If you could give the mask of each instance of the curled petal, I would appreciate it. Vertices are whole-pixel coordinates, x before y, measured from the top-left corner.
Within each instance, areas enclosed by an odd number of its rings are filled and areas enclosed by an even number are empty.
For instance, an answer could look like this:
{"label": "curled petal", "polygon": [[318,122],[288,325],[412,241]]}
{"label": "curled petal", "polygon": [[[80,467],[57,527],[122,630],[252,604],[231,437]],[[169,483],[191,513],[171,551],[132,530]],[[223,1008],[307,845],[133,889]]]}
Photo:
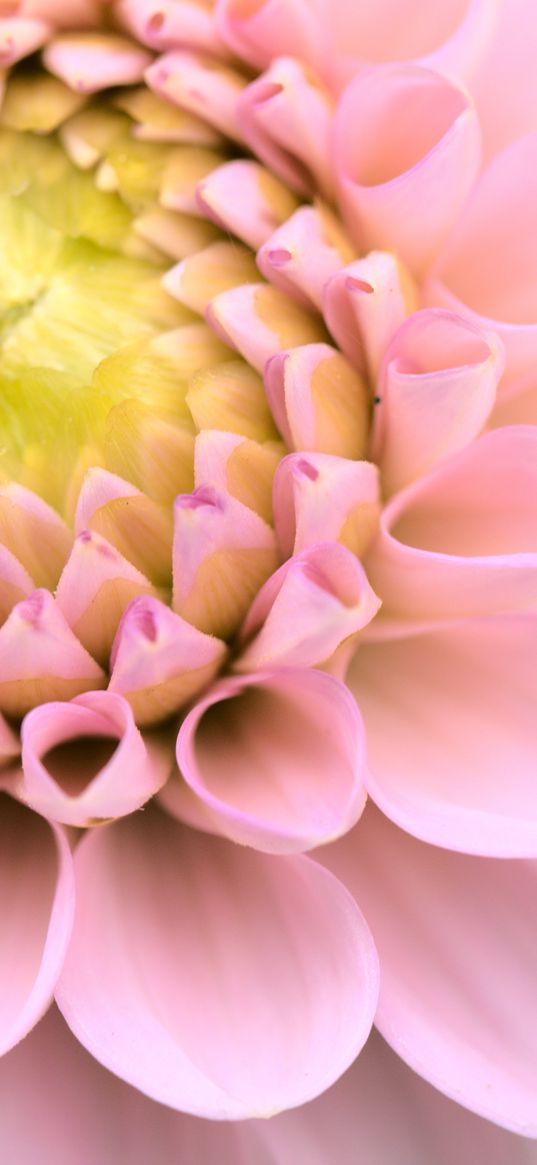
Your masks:
{"label": "curled petal", "polygon": [[286,561],[267,581],[256,596],[240,631],[239,644],[245,645],[234,665],[236,671],[247,672],[277,666],[310,666],[322,664],[330,658],[343,641],[354,635],[373,619],[379,608],[380,601],[370,587],[361,564],[349,550],[335,542],[320,542]]}
{"label": "curled petal", "polygon": [[187,257],[180,263],[167,272],[163,279],[163,286],[171,295],[193,311],[203,314],[211,299],[220,293],[245,283],[255,282],[257,275],[254,259],[249,250],[238,245],[236,241],[218,240],[208,247]]}
{"label": "curled petal", "polygon": [[311,1098],[331,1083],[352,1060],[368,1035],[379,985],[375,954],[366,925],[344,889],[318,865],[299,855],[271,858],[189,830],[153,808],[85,837],[76,852],[77,904],[74,932],[56,998],[73,1032],[100,1062],[148,1095],[172,1107],[213,1118],[238,1118],[265,1115]]}
{"label": "curled petal", "polygon": [[4,546],[0,544],[0,624],[5,621],[15,604],[30,595],[35,588],[35,584],[17,558]]}
{"label": "curled petal", "polygon": [[255,593],[278,563],[274,532],[257,514],[231,496],[210,486],[200,486],[191,495],[181,495],[176,498],[174,510],[175,531],[173,553],[173,607],[182,617],[202,631],[225,639],[238,628]]}
{"label": "curled petal", "polygon": [[0,884],[2,888],[2,908],[0,920],[0,1050],[2,1054],[21,1040],[41,1017],[49,1006],[62,965],[71,932],[74,906],[74,882],[70,849],[64,833],[58,826],[49,824],[6,794],[1,793],[2,811],[0,815]]}
{"label": "curled petal", "polygon": [[454,853],[414,840],[371,807],[355,831],[320,854],[323,862],[345,883],[366,911],[379,952],[383,972],[376,1023],[386,1040],[412,1068],[446,1094],[481,1115],[519,1134],[537,1136],[535,1107],[537,1042],[534,1014],[537,949],[535,941],[535,897],[537,873],[536,862],[497,861]]}
{"label": "curled petal", "polygon": [[38,586],[55,587],[72,542],[72,536],[66,525],[56,512],[36,494],[14,482],[0,486],[0,541],[15,557]]}
{"label": "curled petal", "polygon": [[214,23],[209,9],[191,0],[119,0],[115,6],[115,15],[136,38],[157,51],[163,51],[180,46],[197,49],[219,55],[223,54],[223,47],[215,32]]}
{"label": "curled petal", "polygon": [[181,819],[212,832],[221,833],[235,841],[273,854],[306,850],[343,833],[357,820],[364,807],[365,740],[359,714],[345,687],[330,674],[301,668],[287,668],[222,681],[189,713],[180,730],[177,745],[178,764],[187,784],[172,779],[161,796],[166,807]]}
{"label": "curled petal", "polygon": [[323,291],[328,281],[352,256],[353,249],[332,214],[324,207],[302,206],[275,231],[259,250],[257,256],[257,265],[266,279],[306,304],[321,310],[323,302]]}
{"label": "curled petal", "polygon": [[[142,492],[168,506],[176,494],[193,487],[192,463],[194,435],[189,424],[168,423],[149,408],[131,399],[113,408],[109,414],[106,453],[107,467],[115,473],[135,483]],[[205,341],[212,333],[202,324],[192,326],[202,331],[190,331],[191,344],[190,356],[197,364],[200,350],[205,348]],[[182,327],[181,332],[186,347],[188,338],[183,335],[190,329]]]}
{"label": "curled petal", "polygon": [[75,518],[75,531],[78,535],[86,529],[94,530],[109,542],[136,567],[148,573],[155,582],[163,585],[169,582],[171,571],[171,547],[173,531],[171,518],[166,508],[154,500],[146,496],[125,480],[101,468],[95,467],[88,471],[80,489]]}
{"label": "curled petal", "polygon": [[210,56],[185,50],[177,50],[165,54],[145,70],[147,84],[159,95],[183,108],[187,111],[203,118],[227,136],[242,143],[244,137],[237,118],[237,100],[246,83],[242,75],[227,65],[218,63]]}
{"label": "curled petal", "polygon": [[37,704],[47,700],[69,698],[87,690],[101,686],[105,682],[102,670],[73,633],[50,593],[43,590],[37,590],[14,607],[9,617],[0,630],[0,708],[10,716],[20,717]]}
{"label": "curled petal", "polygon": [[431,265],[454,222],[477,174],[480,157],[480,140],[477,116],[465,93],[440,75],[414,65],[382,65],[357,77],[346,89],[336,112],[334,127],[334,148],[340,195],[351,235],[362,249],[379,248],[395,250],[413,272],[420,274]]}
{"label": "curled petal", "polygon": [[270,406],[276,423],[288,447],[295,450],[328,453],[348,458],[361,458],[365,451],[369,426],[370,406],[369,395],[361,377],[341,353],[325,343],[304,344],[292,351],[281,351],[270,359],[265,371],[265,385]]}
{"label": "curled petal", "polygon": [[89,32],[63,33],[51,41],[44,51],[43,57],[46,67],[75,91],[87,93],[97,92],[112,86],[133,84],[142,80],[145,70],[152,60],[151,55],[133,42],[114,34]]}
{"label": "curled petal", "polygon": [[537,644],[537,615],[513,615],[454,622],[400,639],[360,644],[346,679],[360,706],[366,725],[370,763],[367,790],[382,810],[402,828],[428,842],[448,848],[497,857],[537,857],[537,791],[535,783],[535,758],[537,738],[534,703],[534,673]]}
{"label": "curled petal", "polygon": [[34,52],[44,44],[50,35],[51,29],[49,24],[39,19],[16,16],[8,16],[0,19],[0,66],[4,68],[12,66],[16,61]]}
{"label": "curled petal", "polygon": [[374,458],[381,468],[384,489],[389,495],[428,472],[436,463],[470,443],[480,432],[487,420],[495,401],[496,389],[504,368],[503,346],[495,333],[488,332],[449,312],[425,310],[413,314],[396,333],[386,354],[379,386],[373,433]]}
{"label": "curled petal", "polygon": [[254,249],[259,248],[268,238],[274,229],[286,220],[297,206],[297,198],[287,189],[286,185],[255,161],[246,159],[237,159],[229,162],[218,168],[198,185],[197,198],[200,209],[218,225],[230,231]]}
{"label": "curled petal", "polygon": [[157,594],[147,578],[139,571],[102,536],[90,530],[84,530],[76,538],[72,552],[61,576],[57,591],[57,604],[79,640],[98,660],[105,663],[121,616],[129,602],[140,594]]}
{"label": "curled petal", "polygon": [[87,693],[67,703],[43,704],[28,714],[22,725],[22,779],[17,786],[21,799],[48,819],[76,826],[89,826],[130,813],[139,808],[164,784],[172,767],[168,749],[160,741],[144,740],[135,725],[131,709],[122,696],[108,691]]}
{"label": "curled petal", "polygon": [[323,453],[293,453],[282,459],[274,476],[273,497],[275,530],[284,558],[297,554],[320,539],[340,542],[358,556],[362,556],[377,529],[380,510],[379,477],[377,467],[369,462],[352,460]]}
{"label": "curled petal", "polygon": [[[237,433],[205,428],[196,437],[195,462],[195,484],[209,483],[219,490],[230,494],[260,516],[270,525],[273,521],[272,504],[272,485],[276,469],[281,459],[283,448],[278,441],[260,442],[243,438]],[[252,378],[256,374],[245,365],[243,383],[253,390],[255,383]]]}
{"label": "curled petal", "polygon": [[210,325],[224,342],[232,345],[255,368],[262,372],[268,359],[283,348],[309,344],[322,339],[325,331],[319,318],[299,305],[278,288],[262,283],[253,283],[222,292],[212,300],[206,312],[206,317]]}
{"label": "curled petal", "polygon": [[260,68],[268,67],[274,59],[283,55],[293,56],[311,65],[315,65],[321,56],[322,44],[321,30],[315,7],[309,0],[217,0],[215,15],[216,26],[226,44],[241,58]]}
{"label": "curled petal", "polygon": [[511,426],[487,433],[392,498],[383,513],[379,533],[368,554],[367,569],[372,585],[384,602],[382,618],[443,619],[466,615],[513,611],[537,604],[537,432],[533,426]]}
{"label": "curled petal", "polygon": [[533,210],[537,196],[537,132],[517,141],[494,159],[483,174],[466,206],[424,290],[424,303],[443,306],[469,317],[480,326],[496,330],[505,344],[507,363],[501,390],[503,395],[522,391],[534,383],[537,354],[537,293],[534,275],[537,261],[537,242],[534,227]]}
{"label": "curled petal", "polygon": [[398,258],[390,252],[372,251],[367,256],[352,263],[332,276],[323,290],[323,314],[329,329],[341,349],[359,370],[367,373],[372,384],[376,382],[382,360],[389,342],[399,326],[416,305],[416,292],[408,273]]}
{"label": "curled petal", "polygon": [[313,78],[310,71],[301,62],[289,57],[283,57],[272,63],[265,73],[250,84],[241,95],[238,102],[239,122],[246,141],[253,151],[268,167],[299,193],[308,195],[319,190],[329,199],[333,193],[333,168],[330,155],[330,130],[333,113],[333,105],[330,96]]}
{"label": "curled petal", "polygon": [[147,725],[166,718],[187,702],[213,679],[223,662],[226,654],[226,648],[222,641],[199,631],[157,600],[143,597],[133,601],[126,610],[118,629],[112,650],[111,663],[112,673],[108,689],[124,696],[133,710],[137,723]]}
{"label": "curled petal", "polygon": [[239,437],[265,443],[269,441],[275,446],[277,434],[266,397],[263,381],[260,375],[242,360],[233,360],[199,373],[193,377],[186,395],[186,400],[199,432],[196,439],[195,460],[195,475],[196,483],[210,482],[213,476],[202,475],[199,450],[203,448],[203,434],[208,431],[221,432],[223,441]]}

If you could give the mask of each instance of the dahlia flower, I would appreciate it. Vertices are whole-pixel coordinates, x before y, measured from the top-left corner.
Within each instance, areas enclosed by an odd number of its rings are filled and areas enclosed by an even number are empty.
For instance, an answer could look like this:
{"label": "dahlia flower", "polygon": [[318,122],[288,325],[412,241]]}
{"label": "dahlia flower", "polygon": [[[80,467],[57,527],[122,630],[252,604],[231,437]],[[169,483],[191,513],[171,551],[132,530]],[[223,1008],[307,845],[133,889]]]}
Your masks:
{"label": "dahlia flower", "polygon": [[0,210],[0,714],[1,793],[0,1144],[5,1161],[49,1165],[179,1162],[183,1165],[453,1165],[453,1161],[519,1165],[536,1161],[537,1109],[535,890],[537,847],[536,724],[532,692],[537,636],[537,231],[536,25],[528,0],[359,0],[4,0],[1,7]]}

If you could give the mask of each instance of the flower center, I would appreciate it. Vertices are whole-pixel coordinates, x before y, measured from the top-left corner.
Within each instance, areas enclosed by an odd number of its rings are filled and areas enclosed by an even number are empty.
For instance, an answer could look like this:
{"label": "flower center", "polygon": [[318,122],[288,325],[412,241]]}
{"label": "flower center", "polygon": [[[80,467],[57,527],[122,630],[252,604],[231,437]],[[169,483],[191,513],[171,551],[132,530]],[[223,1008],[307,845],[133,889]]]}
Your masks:
{"label": "flower center", "polygon": [[3,478],[16,478],[62,507],[67,486],[82,451],[91,447],[93,463],[102,463],[107,423],[111,409],[124,399],[140,395],[115,358],[118,352],[132,355],[132,346],[143,347],[153,338],[183,320],[185,313],[160,286],[167,263],[150,248],[136,247],[132,230],[133,213],[116,193],[97,189],[94,176],[76,168],[55,139],[2,130],[0,136],[0,236],[4,245],[0,277],[0,472]]}

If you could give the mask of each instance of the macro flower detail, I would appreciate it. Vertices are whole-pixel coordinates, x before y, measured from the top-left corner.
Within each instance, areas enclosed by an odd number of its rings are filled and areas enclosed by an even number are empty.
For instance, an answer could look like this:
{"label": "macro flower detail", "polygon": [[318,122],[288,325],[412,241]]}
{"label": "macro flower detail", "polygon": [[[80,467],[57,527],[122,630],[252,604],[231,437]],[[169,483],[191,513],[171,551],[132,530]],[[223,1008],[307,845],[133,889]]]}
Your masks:
{"label": "macro flower detail", "polygon": [[[527,64],[525,0],[447,0],[428,13],[422,5],[314,0],[103,0],[10,0],[0,14],[0,683],[0,874],[8,902],[0,928],[0,1032],[11,1157],[31,1162],[37,1145],[16,1098],[26,1082],[47,1127],[44,1163],[67,1159],[83,1141],[87,1163],[117,1160],[96,1124],[102,1097],[107,1095],[119,1154],[132,1159],[352,1165],[357,1142],[374,1162],[438,1161],[440,1141],[414,1135],[430,1110],[461,1160],[529,1162],[537,1133],[534,906],[537,817],[533,686],[537,561],[535,232],[532,225],[537,125],[527,111],[535,73]],[[62,1135],[51,1126],[58,1099],[40,1065],[49,1058],[88,1091]],[[386,1118],[379,1119],[375,1088],[388,1096]],[[416,1120],[402,1116],[406,1095]]]}

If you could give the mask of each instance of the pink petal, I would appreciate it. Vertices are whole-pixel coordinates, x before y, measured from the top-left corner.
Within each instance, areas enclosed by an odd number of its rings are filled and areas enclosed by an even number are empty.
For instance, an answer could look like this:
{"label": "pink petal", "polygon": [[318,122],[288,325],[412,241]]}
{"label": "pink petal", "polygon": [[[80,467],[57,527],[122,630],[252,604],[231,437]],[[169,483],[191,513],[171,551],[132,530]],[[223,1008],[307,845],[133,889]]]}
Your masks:
{"label": "pink petal", "polygon": [[531,17],[532,9],[527,0],[511,0],[508,4],[497,4],[497,17],[494,23],[493,36],[471,81],[471,90],[476,103],[483,134],[484,149],[487,157],[491,157],[517,138],[537,129],[537,80],[534,66],[537,49],[537,29]]}
{"label": "pink petal", "polygon": [[4,1054],[28,1033],[48,1007],[62,966],[72,927],[74,904],[74,883],[69,845],[61,829],[44,821],[4,793],[0,821],[0,883],[2,887],[2,909],[0,919],[0,1050]]}
{"label": "pink petal", "polygon": [[237,116],[237,100],[246,83],[244,77],[227,65],[217,63],[212,57],[186,50],[178,50],[164,54],[145,71],[145,78],[149,86],[159,95],[191,113],[203,118],[227,136],[239,142],[244,140]]}
{"label": "pink petal", "polygon": [[51,31],[50,25],[43,21],[15,16],[8,16],[0,20],[0,64],[2,68],[11,66],[18,60],[32,53],[47,41]]}
{"label": "pink petal", "polygon": [[152,1160],[162,1165],[173,1162],[183,1165],[237,1165],[241,1159],[255,1161],[255,1165],[274,1165],[273,1159],[261,1141],[261,1132],[250,1123],[204,1121],[174,1111],[149,1099],[108,1072],[89,1055],[75,1039],[54,1006],[28,1038],[0,1062],[0,1117],[3,1149],[9,1162],[46,1165],[146,1165]]}
{"label": "pink petal", "polygon": [[89,469],[79,490],[74,526],[77,534],[90,529],[102,535],[135,566],[143,572],[148,573],[153,581],[162,585],[169,585],[171,570],[171,547],[173,531],[171,515],[166,507],[145,495],[124,479],[99,467]]}
{"label": "pink petal", "polygon": [[325,285],[344,264],[352,253],[352,249],[337,228],[332,231],[333,220],[326,210],[311,206],[302,206],[274,232],[257,253],[257,265],[266,279],[306,304],[321,310]]}
{"label": "pink petal", "polygon": [[333,1087],[312,1103],[253,1126],[271,1153],[271,1165],[402,1165],[474,1165],[478,1162],[495,1165],[535,1165],[535,1143],[517,1137],[478,1117],[448,1099],[409,1069],[374,1029],[364,1049],[353,1065]]}
{"label": "pink petal", "polygon": [[61,1009],[78,1038],[107,1067],[161,1103],[214,1118],[244,1118],[299,1104],[326,1088],[354,1058],[366,1038],[374,1012],[378,980],[375,954],[364,922],[343,888],[316,864],[301,856],[273,859],[188,830],[152,808],[145,813],[85,836],[76,853],[77,905],[74,933],[57,994]]}
{"label": "pink petal", "polygon": [[246,644],[234,665],[235,670],[246,672],[277,666],[311,666],[325,663],[348,636],[354,635],[373,619],[379,608],[380,601],[370,587],[362,567],[352,552],[335,542],[319,542],[286,561],[267,581],[256,596],[241,629],[238,646]]}
{"label": "pink petal", "polygon": [[534,1020],[537,949],[535,943],[535,897],[537,870],[536,863],[499,861],[456,854],[417,842],[371,808],[355,832],[322,852],[322,861],[349,887],[367,913],[379,950],[382,973],[377,1025],[392,1047],[412,1068],[446,1094],[481,1115],[523,1135],[536,1136],[537,1032]]}
{"label": "pink petal", "polygon": [[20,755],[20,743],[18,737],[3,716],[0,713],[0,765],[4,765],[9,764]]}
{"label": "pink petal", "polygon": [[77,27],[90,27],[100,22],[106,10],[108,0],[69,0],[68,10],[66,9],[65,0],[22,0],[17,6],[25,16],[50,21],[55,27],[62,27],[66,25],[70,28]]}
{"label": "pink petal", "polygon": [[533,698],[537,626],[536,615],[515,615],[460,621],[397,640],[361,643],[346,679],[365,718],[370,761],[367,788],[379,807],[402,828],[430,843],[467,852],[500,857],[537,857],[537,789],[535,779],[537,732]]}
{"label": "pink petal", "polygon": [[90,530],[84,530],[77,537],[57,588],[57,603],[72,629],[89,652],[105,664],[120,618],[129,602],[140,594],[156,594],[155,590],[147,578],[139,571],[102,536]]}
{"label": "pink petal", "polygon": [[361,249],[379,248],[395,250],[412,271],[421,273],[432,263],[452,226],[476,176],[480,157],[479,127],[476,115],[465,93],[437,73],[412,65],[385,65],[366,72],[354,80],[345,91],[337,109],[334,125],[334,148],[340,195],[351,235]]}
{"label": "pink petal", "polygon": [[178,495],[174,508],[175,530],[173,552],[173,608],[185,619],[203,632],[225,638],[237,630],[258,588],[278,565],[274,532],[262,518],[229,494],[209,486],[200,486],[192,494]]}
{"label": "pink petal", "polygon": [[200,209],[218,225],[235,235],[256,250],[269,238],[271,233],[296,209],[297,200],[284,184],[253,160],[237,159],[226,163],[216,169],[205,179],[200,182],[197,189],[197,197]]}
{"label": "pink petal", "polygon": [[424,303],[444,306],[464,314],[481,326],[496,329],[505,345],[507,364],[501,391],[513,393],[530,386],[534,381],[537,352],[537,293],[534,275],[537,261],[537,243],[533,213],[537,192],[537,133],[517,141],[491,162],[478,183],[424,290]]}
{"label": "pink petal", "polygon": [[106,33],[81,32],[61,34],[44,49],[43,60],[48,69],[76,91],[87,93],[97,92],[112,86],[133,84],[143,79],[145,70],[152,60],[151,55],[133,42],[119,36]]}
{"label": "pink petal", "polygon": [[364,454],[368,435],[370,408],[369,394],[361,377],[341,353],[326,343],[304,344],[289,351],[281,351],[272,356],[265,369],[265,388],[274,419],[288,447],[295,450],[328,453],[347,458],[360,458]]}
{"label": "pink petal", "polygon": [[172,766],[169,751],[159,740],[143,739],[135,724],[131,709],[122,696],[107,691],[87,693],[67,703],[42,704],[29,713],[22,725],[22,756],[23,778],[19,785],[20,797],[48,819],[76,826],[90,826],[134,811],[146,802],[167,780]]}
{"label": "pink petal", "polygon": [[72,535],[65,523],[53,509],[36,494],[15,482],[9,482],[0,487],[0,541],[18,560],[38,586],[55,587],[72,543]]}
{"label": "pink petal", "polygon": [[503,346],[494,333],[488,332],[453,314],[436,310],[425,310],[412,314],[396,333],[386,353],[378,391],[379,397],[373,432],[373,449],[375,461],[380,464],[384,489],[389,495],[427,472],[439,461],[469,444],[480,432],[487,420],[495,401],[496,389],[504,368]]}
{"label": "pink petal", "polygon": [[263,373],[267,360],[283,349],[313,343],[322,339],[325,333],[322,323],[316,315],[297,304],[278,288],[262,283],[250,283],[222,292],[213,298],[206,311],[206,318],[211,327],[223,342],[233,347],[256,369]]}
{"label": "pink petal", "polygon": [[74,635],[50,593],[43,590],[37,590],[26,599],[17,604],[0,630],[0,708],[10,716],[20,717],[37,704],[47,700],[68,698],[105,683],[102,670]]}
{"label": "pink petal", "polygon": [[133,710],[138,724],[147,725],[164,719],[188,701],[212,680],[224,661],[227,650],[221,640],[204,634],[186,622],[163,604],[154,599],[142,597],[133,601],[126,610],[118,629],[113,647],[111,661],[112,672],[108,689],[124,696]]}
{"label": "pink petal", "polygon": [[[305,850],[341,834],[356,821],[364,807],[365,744],[360,717],[344,686],[333,677],[310,669],[287,668],[222,681],[189,713],[180,730],[177,745],[178,764],[189,788],[172,780],[162,795],[165,806],[181,819],[269,853],[289,853]],[[199,799],[198,805],[189,790]]]}
{"label": "pink petal", "polygon": [[274,521],[277,538],[284,558],[297,554],[320,539],[324,541],[340,541],[360,557],[368,545],[377,527],[380,508],[379,480],[377,467],[367,461],[357,461],[322,453],[293,453],[282,459],[275,474],[273,488]]}
{"label": "pink petal", "polygon": [[532,426],[512,426],[487,433],[391,499],[382,516],[380,530],[367,558],[367,570],[372,586],[384,602],[383,617],[429,619],[517,610],[534,604],[537,597],[537,525],[535,508],[537,496],[537,430]]}
{"label": "pink petal", "polygon": [[0,624],[5,621],[16,603],[29,596],[35,588],[35,584],[27,572],[15,556],[4,546],[0,544]]}
{"label": "pink petal", "polygon": [[210,9],[190,0],[119,0],[115,5],[115,15],[135,37],[158,51],[184,46],[223,55],[224,49],[216,34],[214,23]]}
{"label": "pink petal", "polygon": [[385,351],[393,335],[415,305],[415,292],[409,275],[395,255],[388,252],[372,251],[365,257],[352,263],[334,275],[324,287],[323,298],[323,314],[327,324],[339,347],[360,370],[368,373],[370,381],[375,384]]}
{"label": "pink petal", "polygon": [[300,193],[308,195],[319,191],[328,198],[333,194],[333,167],[330,154],[330,131],[333,112],[333,104],[329,94],[314,79],[306,66],[291,57],[282,57],[270,64],[268,70],[246,87],[238,102],[239,122],[246,142],[267,167]]}
{"label": "pink petal", "polygon": [[275,58],[285,55],[296,57],[309,64],[315,64],[321,55],[320,27],[314,4],[309,0],[217,0],[215,11],[216,26],[222,37],[238,57],[245,60],[259,68],[266,68]]}

